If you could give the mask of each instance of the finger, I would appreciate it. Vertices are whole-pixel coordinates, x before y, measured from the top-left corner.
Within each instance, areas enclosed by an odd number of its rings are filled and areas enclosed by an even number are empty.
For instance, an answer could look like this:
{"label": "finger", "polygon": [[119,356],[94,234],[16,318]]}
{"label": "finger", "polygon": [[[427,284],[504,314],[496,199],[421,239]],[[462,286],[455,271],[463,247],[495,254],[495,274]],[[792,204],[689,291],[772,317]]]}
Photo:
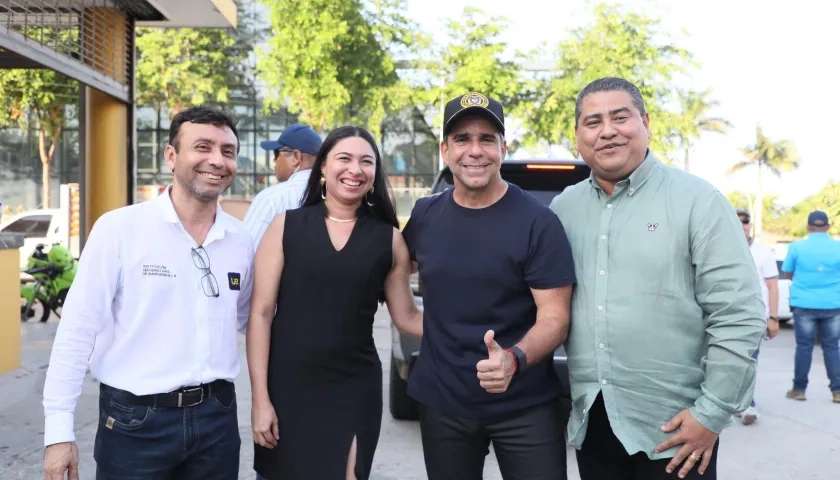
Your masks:
{"label": "finger", "polygon": [[663,425],[661,428],[662,431],[667,433],[676,430],[682,423],[682,412],[677,415]]}
{"label": "finger", "polygon": [[276,441],[279,441],[279,426],[277,418],[275,417],[272,422],[271,428],[271,432],[273,436]]}
{"label": "finger", "polygon": [[676,433],[657,446],[654,450],[658,453],[662,452],[684,443],[683,437],[680,433]]}
{"label": "finger", "polygon": [[666,472],[669,474],[673,473],[684,461],[693,450],[687,445],[683,445],[677,452],[666,467]]}
{"label": "finger", "polygon": [[504,373],[500,370],[494,370],[492,371],[478,372],[477,376],[480,380],[497,381],[502,381],[505,377]]}
{"label": "finger", "polygon": [[484,337],[484,341],[486,346],[488,350],[488,354],[494,353],[495,349],[498,345],[494,339],[494,335],[495,335],[493,330],[488,330]]}
{"label": "finger", "polygon": [[489,359],[485,359],[478,362],[476,366],[478,372],[488,372],[501,369],[501,365]]}
{"label": "finger", "polygon": [[691,470],[693,469],[697,462],[697,460],[692,455],[698,457],[700,456],[696,451],[689,454],[689,455],[684,462],[678,474],[679,478],[683,478],[688,475]]}
{"label": "finger", "polygon": [[710,464],[713,452],[713,447],[703,452],[702,458],[702,462],[698,468],[698,472],[700,475],[704,474],[706,470]]}

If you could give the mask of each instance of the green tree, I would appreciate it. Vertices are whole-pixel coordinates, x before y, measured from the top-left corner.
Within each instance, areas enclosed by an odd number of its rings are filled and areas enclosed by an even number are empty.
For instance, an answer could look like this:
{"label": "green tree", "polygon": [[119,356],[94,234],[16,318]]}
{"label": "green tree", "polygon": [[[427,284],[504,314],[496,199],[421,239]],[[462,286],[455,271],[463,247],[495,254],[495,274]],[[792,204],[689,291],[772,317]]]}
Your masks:
{"label": "green tree", "polygon": [[[760,126],[756,126],[756,140],[754,144],[742,149],[745,158],[731,167],[729,172],[734,173],[749,168],[755,169],[757,177],[757,190],[755,200],[755,205],[763,205],[763,177],[762,173],[765,169],[780,178],[782,171],[791,171],[799,167],[799,158],[793,143],[786,140],[775,142],[764,134]],[[756,235],[760,235],[763,227],[762,210],[756,209],[756,214],[754,219]]]}
{"label": "green tree", "polygon": [[378,135],[387,112],[404,107],[410,93],[398,77],[392,53],[403,49],[409,50],[414,37],[411,25],[404,14],[406,3],[402,0],[380,0],[364,3],[359,0],[314,0],[307,2],[293,0],[261,1],[270,11],[271,34],[266,48],[258,51],[258,76],[269,89],[264,108],[270,112],[283,107],[320,131],[347,122],[362,124]]}
{"label": "green tree", "polygon": [[[734,208],[743,208],[750,212],[754,217],[754,206],[756,205],[754,195],[740,191],[733,191],[726,195],[726,196]],[[765,220],[771,220],[780,216],[784,213],[784,209],[777,204],[778,200],[778,195],[773,194],[763,196],[763,204],[762,215]]]}
{"label": "green tree", "polygon": [[253,64],[248,60],[253,50],[253,45],[263,38],[264,32],[256,27],[256,13],[253,9],[243,8],[243,1],[238,1],[238,17],[236,29],[209,28],[205,29],[148,27],[137,29],[136,101],[139,105],[149,106],[172,115],[190,106],[209,103],[222,104],[229,102],[232,93],[240,89],[253,88],[254,79]]}
{"label": "green tree", "polygon": [[710,111],[719,105],[718,101],[710,99],[711,89],[700,92],[690,90],[679,93],[681,119],[678,129],[679,140],[684,152],[683,167],[685,171],[689,171],[689,153],[695,142],[703,132],[724,133],[731,127],[730,122],[723,118],[710,115]]}
{"label": "green tree", "polygon": [[538,83],[529,106],[523,108],[521,115],[530,133],[525,139],[529,144],[542,140],[555,144],[559,142],[575,154],[575,105],[577,94],[587,84],[601,77],[612,76],[625,78],[639,87],[651,118],[651,149],[664,158],[678,146],[677,131],[680,115],[667,107],[674,102],[675,79],[688,72],[692,57],[688,51],[675,45],[668,40],[660,24],[660,20],[615,5],[602,5],[595,6],[592,26],[574,29],[570,37],[559,45],[556,55],[558,59],[554,73],[545,77]]}
{"label": "green tree", "polygon": [[828,233],[834,236],[840,235],[840,183],[831,182],[815,194],[808,197],[795,204],[788,210],[781,215],[768,221],[765,230],[781,235],[796,237],[801,237],[807,234],[807,215],[816,209],[826,212],[829,217],[831,225]]}
{"label": "green tree", "polygon": [[[34,122],[38,132],[39,155],[42,165],[42,208],[51,207],[51,182],[50,171],[57,145],[61,138],[67,116],[75,110],[66,107],[78,105],[79,92],[77,82],[61,74],[49,69],[0,69],[0,125],[8,125],[17,124],[24,129],[30,128],[30,122]],[[53,33],[46,29],[41,29],[44,35],[67,35],[67,32]]]}
{"label": "green tree", "polygon": [[[475,91],[491,96],[504,105],[507,112],[515,110],[522,97],[522,74],[518,62],[525,58],[520,52],[511,53],[507,44],[501,38],[508,25],[507,19],[499,16],[490,16],[478,8],[466,7],[459,16],[447,20],[444,29],[447,42],[431,46],[423,63],[426,83],[419,87],[418,103],[425,107],[427,121],[432,111],[439,115],[445,103],[454,97]],[[429,124],[441,127],[439,117]]]}

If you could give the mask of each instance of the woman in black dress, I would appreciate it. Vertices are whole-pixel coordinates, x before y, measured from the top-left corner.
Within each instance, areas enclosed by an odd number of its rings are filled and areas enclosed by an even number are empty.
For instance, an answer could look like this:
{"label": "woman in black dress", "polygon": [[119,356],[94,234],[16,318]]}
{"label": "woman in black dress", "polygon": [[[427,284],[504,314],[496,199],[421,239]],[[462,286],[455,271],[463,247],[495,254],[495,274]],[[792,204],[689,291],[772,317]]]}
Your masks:
{"label": "woman in black dress", "polygon": [[395,326],[414,335],[422,335],[422,313],[416,308],[409,284],[411,262],[385,182],[379,151],[371,135],[359,127],[340,127],[329,134],[317,156],[301,208],[278,215],[267,230],[257,249],[251,312],[247,333],[247,355],[252,386],[252,423],[255,447],[255,471],[266,480],[368,480],[380,431],[382,411],[382,369],[371,331],[379,302],[386,302]]}

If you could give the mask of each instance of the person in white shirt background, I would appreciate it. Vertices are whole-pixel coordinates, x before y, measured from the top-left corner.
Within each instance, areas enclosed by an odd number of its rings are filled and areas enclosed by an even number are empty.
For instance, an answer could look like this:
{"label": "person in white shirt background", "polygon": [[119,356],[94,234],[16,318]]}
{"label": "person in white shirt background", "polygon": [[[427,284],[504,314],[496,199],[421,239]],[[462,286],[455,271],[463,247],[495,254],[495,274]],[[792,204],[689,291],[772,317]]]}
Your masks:
{"label": "person in white shirt background", "polygon": [[81,257],[73,287],[69,291],[54,342],[44,388],[45,433],[45,480],[80,479],[74,432],[74,412],[88,366],[100,386],[99,419],[94,450],[97,480],[177,478],[181,480],[233,480],[238,478],[240,445],[234,380],[241,370],[236,331],[244,331],[250,311],[254,253],[251,238],[241,222],[221,210],[217,198],[232,185],[236,172],[239,141],[234,118],[220,109],[195,107],[173,117],[164,158],[174,174],[174,182],[158,199],[109,211],[95,223]]}
{"label": "person in white shirt background", "polygon": [[[736,213],[741,221],[744,231],[757,271],[761,285],[763,299],[765,306],[765,315],[767,319],[767,329],[766,338],[772,339],[777,335],[780,327],[778,313],[779,294],[778,283],[779,272],[773,251],[765,245],[755,240],[752,235],[751,213],[743,209],[737,209]],[[755,422],[759,417],[754,398],[750,405],[740,416],[744,425],[749,425]],[[760,348],[755,351],[753,358],[758,359]]]}
{"label": "person in white shirt background", "polygon": [[276,141],[264,141],[260,143],[262,149],[274,152],[275,175],[279,183],[260,192],[254,197],[243,220],[246,227],[252,236],[255,250],[268,226],[276,216],[288,210],[299,207],[316,157],[322,144],[322,139],[311,127],[301,124],[293,124],[284,130]]}

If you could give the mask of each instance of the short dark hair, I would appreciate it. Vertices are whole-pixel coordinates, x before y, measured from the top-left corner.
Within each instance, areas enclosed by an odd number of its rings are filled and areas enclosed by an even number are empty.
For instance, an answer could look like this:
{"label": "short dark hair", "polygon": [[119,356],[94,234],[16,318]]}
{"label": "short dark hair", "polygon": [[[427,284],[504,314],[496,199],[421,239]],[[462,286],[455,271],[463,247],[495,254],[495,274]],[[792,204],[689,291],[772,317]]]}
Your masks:
{"label": "short dark hair", "polygon": [[237,139],[237,154],[239,151],[240,145],[236,125],[238,121],[232,114],[221,109],[213,107],[201,106],[187,108],[174,116],[170,124],[169,133],[169,143],[178,153],[179,147],[178,143],[181,125],[188,122],[198,124],[211,124],[218,127],[226,126],[229,127]]}
{"label": "short dark hair", "polygon": [[596,80],[585,86],[579,93],[576,101],[575,110],[575,124],[577,127],[581,113],[581,107],[583,99],[589,95],[600,92],[623,91],[627,93],[631,96],[633,105],[643,117],[646,113],[643,97],[638,87],[633,83],[622,78],[614,77],[605,77]]}

